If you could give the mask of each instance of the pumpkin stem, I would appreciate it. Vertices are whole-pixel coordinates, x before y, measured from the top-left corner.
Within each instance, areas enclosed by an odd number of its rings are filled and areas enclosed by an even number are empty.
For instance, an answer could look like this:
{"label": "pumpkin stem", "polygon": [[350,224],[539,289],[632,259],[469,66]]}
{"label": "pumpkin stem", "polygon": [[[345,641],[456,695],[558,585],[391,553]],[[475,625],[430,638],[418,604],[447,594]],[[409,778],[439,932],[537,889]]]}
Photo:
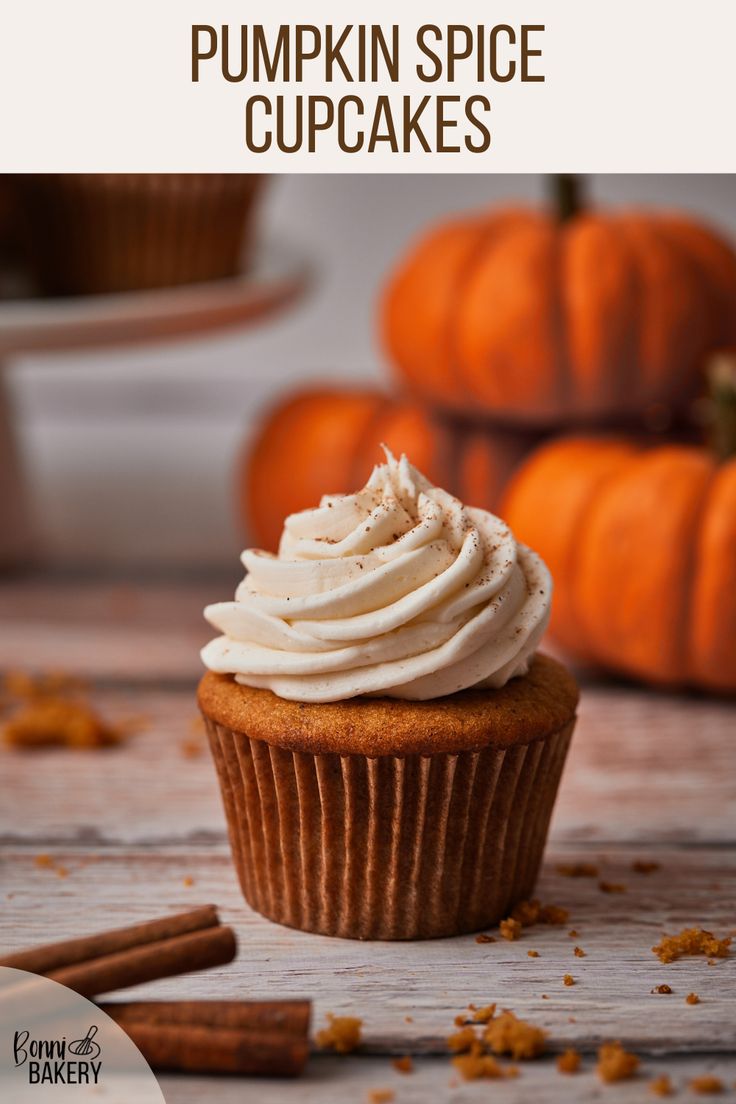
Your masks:
{"label": "pumpkin stem", "polygon": [[566,222],[580,212],[583,207],[583,191],[580,177],[575,174],[553,174],[552,179],[552,186],[553,200],[559,222]]}
{"label": "pumpkin stem", "polygon": [[736,348],[717,352],[711,358],[707,370],[710,393],[710,412],[709,423],[711,446],[720,460],[725,461],[736,454]]}

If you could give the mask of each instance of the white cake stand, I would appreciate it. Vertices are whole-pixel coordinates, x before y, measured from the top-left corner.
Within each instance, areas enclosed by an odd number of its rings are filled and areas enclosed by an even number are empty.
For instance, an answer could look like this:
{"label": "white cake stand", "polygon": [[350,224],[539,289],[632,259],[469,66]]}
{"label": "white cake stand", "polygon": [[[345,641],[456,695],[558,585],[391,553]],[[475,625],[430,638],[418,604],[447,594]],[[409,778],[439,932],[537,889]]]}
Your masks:
{"label": "white cake stand", "polygon": [[204,333],[230,326],[245,327],[261,323],[296,301],[309,284],[310,268],[306,261],[285,247],[272,244],[259,250],[246,272],[229,279],[168,289],[94,296],[15,299],[0,302],[0,567],[19,566],[30,561],[33,533],[30,508],[9,393],[3,369],[10,357],[23,353],[111,347]]}

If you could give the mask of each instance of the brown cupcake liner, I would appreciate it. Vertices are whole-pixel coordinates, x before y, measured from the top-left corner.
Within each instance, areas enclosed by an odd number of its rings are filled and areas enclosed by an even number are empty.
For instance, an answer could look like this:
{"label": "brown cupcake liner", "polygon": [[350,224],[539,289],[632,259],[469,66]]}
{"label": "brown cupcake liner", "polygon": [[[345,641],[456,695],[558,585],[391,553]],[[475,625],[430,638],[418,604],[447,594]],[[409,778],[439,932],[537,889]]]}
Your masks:
{"label": "brown cupcake liner", "polygon": [[22,230],[30,262],[44,291],[49,294],[88,294],[148,289],[230,277],[240,270],[255,200],[263,177],[252,174],[51,174],[20,177],[17,183]]}
{"label": "brown cupcake liner", "polygon": [[447,754],[366,757],[360,755],[314,754],[283,749],[220,725],[204,716],[219,777],[234,861],[245,900],[264,916],[288,926],[332,936],[388,940],[430,938],[476,931],[499,921],[532,892],[541,861],[553,806],[575,721],[557,732],[524,745]]}

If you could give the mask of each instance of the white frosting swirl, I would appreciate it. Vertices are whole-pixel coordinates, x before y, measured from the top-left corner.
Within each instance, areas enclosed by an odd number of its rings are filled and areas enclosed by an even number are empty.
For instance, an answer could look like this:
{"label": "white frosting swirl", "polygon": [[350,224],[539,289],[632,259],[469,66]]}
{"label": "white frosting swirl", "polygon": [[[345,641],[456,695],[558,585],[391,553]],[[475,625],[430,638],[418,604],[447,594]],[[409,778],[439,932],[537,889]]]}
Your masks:
{"label": "white frosting swirl", "polygon": [[483,510],[468,508],[448,493],[433,486],[403,456],[399,462],[387,451],[387,462],[375,468],[364,490],[352,495],[323,497],[319,507],[287,517],[277,555],[249,549],[241,557],[247,573],[233,601],[207,606],[205,618],[222,633],[202,650],[202,660],[212,671],[234,674],[237,681],[252,687],[268,688],[282,698],[307,702],[329,702],[366,694],[418,700],[441,697],[470,687],[501,687],[512,677],[524,674],[548,620],[552,585],[547,568],[537,555],[517,541],[502,520]]}

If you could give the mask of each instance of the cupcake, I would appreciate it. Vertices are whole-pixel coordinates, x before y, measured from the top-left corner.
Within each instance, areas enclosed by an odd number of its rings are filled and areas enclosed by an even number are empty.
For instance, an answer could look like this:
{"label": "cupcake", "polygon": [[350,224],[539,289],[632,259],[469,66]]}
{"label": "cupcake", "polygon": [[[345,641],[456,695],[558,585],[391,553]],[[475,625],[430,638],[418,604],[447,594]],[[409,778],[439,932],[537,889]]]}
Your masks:
{"label": "cupcake", "polygon": [[498,921],[533,890],[575,717],[578,688],[560,663],[535,652],[550,615],[551,581],[545,565],[499,519],[434,487],[402,457],[398,462],[389,454],[358,494],[324,497],[318,507],[287,517],[277,556],[252,549],[241,556],[247,573],[233,601],[207,606],[205,617],[221,634],[202,650],[207,669],[198,693],[221,786],[233,857],[245,898],[252,907],[275,921],[307,931],[364,939],[419,939],[474,931]]}
{"label": "cupcake", "polygon": [[263,178],[252,174],[39,174],[16,177],[16,185],[22,232],[28,257],[43,291],[53,295],[105,293],[164,287],[229,277],[240,271],[256,196]]}

